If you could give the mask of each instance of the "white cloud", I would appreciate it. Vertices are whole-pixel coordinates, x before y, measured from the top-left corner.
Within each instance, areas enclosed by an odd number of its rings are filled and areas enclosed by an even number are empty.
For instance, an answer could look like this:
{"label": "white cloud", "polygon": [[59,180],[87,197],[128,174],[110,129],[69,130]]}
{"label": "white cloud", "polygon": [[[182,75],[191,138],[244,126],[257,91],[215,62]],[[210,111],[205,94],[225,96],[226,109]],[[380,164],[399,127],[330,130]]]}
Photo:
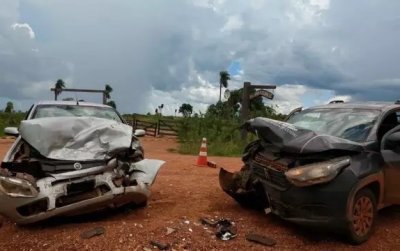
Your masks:
{"label": "white cloud", "polygon": [[[35,91],[52,84],[59,78],[68,79],[67,86],[87,88],[103,88],[105,83],[110,83],[114,89],[112,96],[122,112],[142,112],[162,102],[171,104],[188,102],[202,109],[219,98],[218,72],[227,69],[232,62],[239,61],[243,70],[230,81],[229,89],[241,88],[243,81],[278,84],[276,103],[286,112],[297,105],[324,103],[317,90],[331,90],[336,95],[350,95],[355,100],[395,100],[400,91],[398,66],[400,37],[397,31],[400,24],[397,11],[400,7],[400,1],[365,1],[361,4],[352,1],[306,0],[244,1],[204,0],[169,1],[149,0],[145,2],[125,0],[117,1],[79,0],[59,1],[37,0],[2,0],[0,11],[0,96],[15,99],[41,99],[51,97],[51,92]],[[29,92],[30,85],[33,91]]]}
{"label": "white cloud", "polygon": [[225,24],[221,29],[221,32],[229,32],[240,29],[243,25],[243,22],[241,17],[237,15],[233,15],[235,16],[229,16]]}
{"label": "white cloud", "polygon": [[310,90],[310,89],[303,85],[292,85],[286,84],[278,87],[274,92],[275,96],[273,100],[271,101],[267,101],[266,104],[271,103],[269,104],[277,105],[277,111],[284,114],[287,114],[292,110],[299,107],[303,106],[302,101],[301,103],[301,98],[304,94]]}
{"label": "white cloud", "polygon": [[33,30],[29,24],[27,23],[15,23],[11,25],[11,28],[14,30],[21,30],[27,33],[30,39],[34,39],[35,38],[35,34]]}
{"label": "white cloud", "polygon": [[330,5],[330,0],[310,0],[310,4],[313,5],[318,6],[318,8],[322,10],[326,10],[329,9]]}

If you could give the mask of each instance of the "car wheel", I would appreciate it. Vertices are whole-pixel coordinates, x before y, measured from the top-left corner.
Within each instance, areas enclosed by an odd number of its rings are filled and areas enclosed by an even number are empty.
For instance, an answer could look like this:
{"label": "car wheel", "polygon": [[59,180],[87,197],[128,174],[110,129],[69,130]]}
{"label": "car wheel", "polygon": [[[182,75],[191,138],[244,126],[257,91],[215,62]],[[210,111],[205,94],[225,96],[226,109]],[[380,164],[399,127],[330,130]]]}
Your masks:
{"label": "car wheel", "polygon": [[362,243],[368,240],[372,233],[374,228],[375,224],[377,209],[376,197],[370,189],[361,189],[355,196],[353,202],[352,211],[348,213],[351,217],[347,235],[351,243],[357,245]]}

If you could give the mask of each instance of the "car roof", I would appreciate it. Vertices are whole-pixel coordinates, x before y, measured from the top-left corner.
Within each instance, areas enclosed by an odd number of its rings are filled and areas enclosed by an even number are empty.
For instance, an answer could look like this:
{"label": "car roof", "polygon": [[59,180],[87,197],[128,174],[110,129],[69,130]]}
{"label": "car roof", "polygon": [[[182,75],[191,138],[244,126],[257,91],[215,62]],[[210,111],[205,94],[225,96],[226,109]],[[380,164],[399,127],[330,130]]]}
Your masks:
{"label": "car roof", "polygon": [[372,109],[376,110],[385,111],[390,110],[394,108],[400,108],[400,104],[396,104],[395,102],[380,102],[366,101],[368,102],[364,102],[334,103],[324,105],[316,106],[308,108],[308,109],[312,110],[313,109],[328,109],[326,108],[332,109],[330,108],[337,109],[343,108],[354,109]]}
{"label": "car roof", "polygon": [[[35,104],[37,105],[77,105],[77,101],[40,101]],[[110,108],[110,106],[102,104],[87,102],[79,101],[79,105],[84,106],[102,107],[105,107]]]}

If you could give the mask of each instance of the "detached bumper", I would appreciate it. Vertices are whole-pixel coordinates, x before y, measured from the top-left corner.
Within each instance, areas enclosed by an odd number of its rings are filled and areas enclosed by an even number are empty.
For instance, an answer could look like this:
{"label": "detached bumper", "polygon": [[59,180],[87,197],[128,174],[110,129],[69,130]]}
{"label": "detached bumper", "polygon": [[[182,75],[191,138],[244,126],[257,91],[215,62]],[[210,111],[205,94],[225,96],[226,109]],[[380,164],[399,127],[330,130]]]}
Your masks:
{"label": "detached bumper", "polygon": [[72,174],[73,178],[65,179],[69,173],[63,173],[61,178],[47,177],[37,181],[37,186],[40,193],[34,198],[18,198],[12,197],[0,192],[0,213],[19,224],[29,224],[56,216],[65,215],[73,215],[91,212],[110,207],[117,207],[127,203],[131,203],[140,204],[146,202],[150,195],[150,187],[155,179],[159,169],[164,162],[153,160],[144,160],[139,162],[130,178],[132,186],[123,186],[114,181],[115,177],[114,171],[105,171],[99,174],[83,175],[77,176]]}

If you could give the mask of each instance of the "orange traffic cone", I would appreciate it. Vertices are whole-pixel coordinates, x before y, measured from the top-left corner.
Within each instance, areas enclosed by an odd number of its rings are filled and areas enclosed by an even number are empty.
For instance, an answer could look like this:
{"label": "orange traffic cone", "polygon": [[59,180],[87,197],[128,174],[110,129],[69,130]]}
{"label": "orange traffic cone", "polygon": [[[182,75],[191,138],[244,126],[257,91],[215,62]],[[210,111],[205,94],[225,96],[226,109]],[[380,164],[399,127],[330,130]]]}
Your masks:
{"label": "orange traffic cone", "polygon": [[207,153],[206,138],[203,138],[202,141],[198,158],[196,164],[198,166],[207,166]]}

